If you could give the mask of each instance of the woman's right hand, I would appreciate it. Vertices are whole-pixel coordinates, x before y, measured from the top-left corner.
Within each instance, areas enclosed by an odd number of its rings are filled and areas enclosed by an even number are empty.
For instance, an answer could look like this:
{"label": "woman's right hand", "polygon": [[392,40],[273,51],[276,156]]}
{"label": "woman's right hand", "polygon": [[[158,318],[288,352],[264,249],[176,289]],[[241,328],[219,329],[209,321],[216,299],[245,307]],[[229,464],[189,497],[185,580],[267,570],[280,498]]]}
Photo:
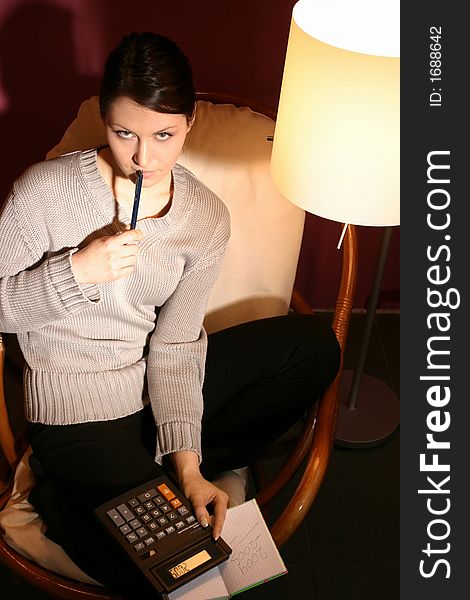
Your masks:
{"label": "woman's right hand", "polygon": [[207,527],[210,522],[210,517],[206,506],[211,505],[214,514],[213,525],[213,536],[215,540],[220,536],[226,515],[228,503],[228,497],[225,492],[204,478],[200,472],[198,457],[194,451],[177,451],[170,455],[175,468],[181,489],[192,505],[196,516],[199,522],[203,527]]}
{"label": "woman's right hand", "polygon": [[76,280],[80,284],[93,284],[113,281],[131,275],[134,270],[139,250],[138,241],[143,240],[143,233],[135,228],[115,235],[101,237],[94,240],[84,248],[71,255],[72,271]]}

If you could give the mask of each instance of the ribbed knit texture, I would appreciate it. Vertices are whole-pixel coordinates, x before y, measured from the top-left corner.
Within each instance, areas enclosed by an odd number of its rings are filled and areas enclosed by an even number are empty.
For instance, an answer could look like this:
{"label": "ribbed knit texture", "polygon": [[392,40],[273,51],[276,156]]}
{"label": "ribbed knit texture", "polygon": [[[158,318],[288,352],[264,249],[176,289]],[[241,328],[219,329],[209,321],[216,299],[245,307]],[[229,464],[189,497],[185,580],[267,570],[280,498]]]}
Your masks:
{"label": "ribbed knit texture", "polygon": [[225,204],[180,164],[173,169],[174,193],[170,210],[161,218],[139,220],[138,227],[144,234],[136,268],[131,276],[113,282],[79,286],[71,270],[71,254],[96,237],[118,233],[131,219],[116,202],[97,167],[96,150],[73,153],[30,167],[15,183],[0,217],[0,331],[16,333],[27,363],[25,374],[26,415],[29,421],[60,425],[120,418],[138,411],[148,400],[144,391],[147,386],[158,430],[156,461],[160,462],[164,454],[180,450],[194,450],[200,454],[203,379],[207,338],[202,325],[209,294],[217,276],[229,234],[229,217]]}

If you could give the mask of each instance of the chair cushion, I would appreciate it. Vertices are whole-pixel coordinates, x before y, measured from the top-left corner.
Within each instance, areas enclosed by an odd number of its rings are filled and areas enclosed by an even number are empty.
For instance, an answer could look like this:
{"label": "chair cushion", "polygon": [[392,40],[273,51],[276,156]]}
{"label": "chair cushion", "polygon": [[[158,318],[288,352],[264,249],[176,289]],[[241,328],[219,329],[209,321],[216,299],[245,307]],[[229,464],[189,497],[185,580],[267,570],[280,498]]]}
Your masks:
{"label": "chair cushion", "polygon": [[14,549],[22,555],[43,567],[56,573],[87,584],[101,585],[82,571],[70,558],[62,548],[44,535],[45,525],[33,507],[28,500],[29,493],[34,484],[34,478],[29,463],[30,449],[28,449],[23,456],[16,470],[12,493],[5,507],[0,513],[0,525],[5,541]]}

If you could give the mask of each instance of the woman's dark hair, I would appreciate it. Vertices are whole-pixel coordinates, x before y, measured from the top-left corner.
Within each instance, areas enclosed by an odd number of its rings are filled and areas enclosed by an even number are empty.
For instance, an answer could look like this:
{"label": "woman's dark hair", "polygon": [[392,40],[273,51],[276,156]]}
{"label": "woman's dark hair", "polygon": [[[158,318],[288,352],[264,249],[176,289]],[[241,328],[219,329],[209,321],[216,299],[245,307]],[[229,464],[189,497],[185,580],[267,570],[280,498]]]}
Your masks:
{"label": "woman's dark hair", "polygon": [[109,55],[105,64],[101,85],[99,102],[101,115],[105,116],[112,102],[120,97],[128,97],[140,105],[159,112],[174,114],[185,114],[188,120],[192,117],[195,105],[195,95],[191,67],[187,58],[173,40],[154,33],[145,32],[140,34],[134,33],[124,37],[120,43]]}

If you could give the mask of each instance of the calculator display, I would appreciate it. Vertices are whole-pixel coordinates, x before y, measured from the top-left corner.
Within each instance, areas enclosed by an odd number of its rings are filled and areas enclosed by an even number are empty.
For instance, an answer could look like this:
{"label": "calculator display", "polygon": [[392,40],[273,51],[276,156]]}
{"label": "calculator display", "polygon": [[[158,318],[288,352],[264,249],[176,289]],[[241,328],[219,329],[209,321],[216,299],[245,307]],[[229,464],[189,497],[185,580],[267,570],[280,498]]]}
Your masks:
{"label": "calculator display", "polygon": [[210,554],[206,550],[202,550],[202,551],[189,558],[186,559],[173,567],[169,569],[171,575],[175,580],[188,573],[197,567],[211,559]]}

